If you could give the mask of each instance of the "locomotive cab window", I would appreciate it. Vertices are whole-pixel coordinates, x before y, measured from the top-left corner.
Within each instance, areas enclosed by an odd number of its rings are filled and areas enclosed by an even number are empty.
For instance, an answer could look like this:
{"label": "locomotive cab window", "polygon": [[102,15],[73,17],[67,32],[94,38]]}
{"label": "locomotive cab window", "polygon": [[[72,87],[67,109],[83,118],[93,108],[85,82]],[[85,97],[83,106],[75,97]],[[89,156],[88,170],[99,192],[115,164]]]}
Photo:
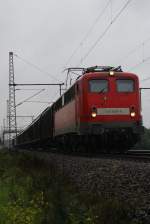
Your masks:
{"label": "locomotive cab window", "polygon": [[95,93],[103,93],[108,92],[108,80],[98,79],[92,79],[94,80],[90,80],[89,83],[89,88],[90,92]]}
{"label": "locomotive cab window", "polygon": [[127,80],[123,79],[119,79],[115,82],[117,82],[117,91],[120,92],[133,92],[134,90],[134,80],[126,79]]}

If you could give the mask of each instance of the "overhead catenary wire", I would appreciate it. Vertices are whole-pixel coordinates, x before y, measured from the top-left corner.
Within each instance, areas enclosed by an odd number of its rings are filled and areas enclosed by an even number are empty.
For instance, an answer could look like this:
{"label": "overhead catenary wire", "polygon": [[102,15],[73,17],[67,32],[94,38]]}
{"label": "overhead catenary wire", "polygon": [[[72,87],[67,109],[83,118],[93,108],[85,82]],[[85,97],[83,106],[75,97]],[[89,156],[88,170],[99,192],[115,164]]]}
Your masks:
{"label": "overhead catenary wire", "polygon": [[[119,11],[112,19],[111,21],[105,29],[97,39],[92,45],[87,52],[82,58],[82,61],[85,60],[94,49],[97,45],[103,38],[108,31],[111,27],[116,21],[127,7],[132,0],[128,0]],[[80,61],[81,63],[81,60]]]}
{"label": "overhead catenary wire", "polygon": [[[56,98],[57,101],[57,98],[58,98],[58,91],[55,91],[55,93],[51,96],[51,99],[55,99]],[[56,98],[57,97],[57,98]],[[54,101],[55,101],[55,100]]]}
{"label": "overhead catenary wire", "polygon": [[148,38],[144,40],[136,46],[131,50],[123,57],[122,58],[119,63],[119,64],[123,63],[121,62],[124,61],[130,57],[132,55],[140,48],[146,46],[147,43],[150,42],[150,37],[148,37]]}
{"label": "overhead catenary wire", "polygon": [[138,67],[146,62],[150,60],[150,56],[147,57],[142,59],[140,62],[129,68],[129,71],[131,71]]}
{"label": "overhead catenary wire", "polygon": [[150,77],[149,77],[142,79],[141,82],[142,82],[150,80]]}
{"label": "overhead catenary wire", "polygon": [[[150,41],[150,37],[149,37],[143,41],[130,51],[126,56],[121,59],[122,61],[127,59],[128,58],[133,54],[140,48],[146,46],[146,44]],[[134,70],[135,69],[140,66],[146,62],[150,60],[150,56],[149,56],[145,58],[144,57],[144,53],[143,51],[143,56],[142,60],[128,69],[130,71]],[[150,80],[150,77],[149,77],[142,79],[141,82],[142,82]],[[144,52],[144,49],[143,50]]]}
{"label": "overhead catenary wire", "polygon": [[31,103],[37,103],[50,104],[55,103],[52,101],[33,101],[27,100],[24,102]]}
{"label": "overhead catenary wire", "polygon": [[71,60],[78,51],[80,48],[88,38],[90,36],[96,25],[100,20],[104,14],[106,10],[111,3],[111,1],[109,0],[108,1],[100,13],[96,18],[89,29],[88,30],[84,37],[82,39],[79,44],[75,49],[67,60],[64,66],[62,67],[66,67]]}
{"label": "overhead catenary wire", "polygon": [[43,90],[41,89],[26,89],[18,88],[14,90],[27,91],[34,91]]}
{"label": "overhead catenary wire", "polygon": [[38,66],[32,63],[24,58],[19,56],[20,55],[14,54],[14,56],[21,60],[30,66],[42,73],[47,75],[52,78],[52,79],[56,81],[61,81],[59,80],[54,76],[48,72],[44,70]]}
{"label": "overhead catenary wire", "polygon": [[41,89],[41,90],[29,97],[25,99],[16,105],[16,107],[21,105],[25,102],[38,95],[46,89]]}

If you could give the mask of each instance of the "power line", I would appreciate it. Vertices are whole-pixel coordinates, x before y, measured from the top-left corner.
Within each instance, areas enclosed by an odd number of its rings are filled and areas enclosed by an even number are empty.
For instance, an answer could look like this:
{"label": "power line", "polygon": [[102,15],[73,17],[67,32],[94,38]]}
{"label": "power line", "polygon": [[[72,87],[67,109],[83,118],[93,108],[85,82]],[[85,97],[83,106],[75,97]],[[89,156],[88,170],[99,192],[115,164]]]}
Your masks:
{"label": "power line", "polygon": [[150,60],[150,56],[148,56],[148,57],[144,59],[138,63],[128,69],[131,71],[138,67],[146,62]]}
{"label": "power line", "polygon": [[150,80],[150,77],[148,77],[146,78],[141,80],[141,82],[145,81]]}
{"label": "power line", "polygon": [[16,105],[16,107],[21,105],[25,102],[38,95],[46,89],[41,89],[41,90],[29,97],[25,99]]}
{"label": "power line", "polygon": [[57,81],[60,81],[52,75],[46,71],[42,69],[36,65],[30,62],[22,57],[21,57],[16,54],[13,55],[27,64],[40,72],[45,74],[49,76],[53,79]]}
{"label": "power line", "polygon": [[[149,60],[150,60],[150,56],[148,57],[145,59],[144,59],[140,62],[135,65],[129,69],[131,71],[138,67]],[[142,79],[141,82],[142,82],[150,80],[150,77],[149,77]]]}
{"label": "power line", "polygon": [[[135,53],[139,48],[143,46],[143,52],[144,50],[144,46],[150,41],[150,37],[148,38],[147,39],[143,41],[130,51],[124,58],[125,59],[126,59],[131,55]],[[138,67],[146,62],[150,60],[150,56],[149,56],[146,58],[144,58],[144,51],[143,53],[143,58],[140,62],[129,68],[129,71],[131,71]],[[150,80],[150,77],[149,77],[142,79],[141,82],[147,81]]]}
{"label": "power line", "polygon": [[24,89],[20,88],[22,89],[18,88],[14,90],[28,91],[33,91],[42,90],[40,89],[36,89],[38,88],[34,89]]}
{"label": "power line", "polygon": [[38,103],[51,104],[55,102],[51,101],[53,102],[49,101],[51,102],[47,101],[30,101],[29,100],[25,101],[25,102],[29,103],[27,102],[32,103]]}
{"label": "power line", "polygon": [[122,13],[127,7],[132,0],[128,0],[124,5],[114,17],[108,25],[104,31],[97,39],[87,52],[82,59],[82,61],[85,60],[94,49],[96,46],[105,35],[111,27],[116,21]]}
{"label": "power line", "polygon": [[51,97],[51,99],[54,99],[57,95],[57,100],[58,98],[57,94],[58,96],[58,91],[56,91]]}
{"label": "power line", "polygon": [[[145,48],[143,47],[150,41],[150,37],[148,38],[137,45],[137,46],[127,53],[127,55],[123,57],[120,61],[121,62],[125,60],[131,56],[133,54],[141,47]],[[119,64],[121,64],[120,62]]]}
{"label": "power line", "polygon": [[108,1],[103,9],[100,13],[96,18],[87,32],[83,38],[80,42],[79,44],[75,49],[71,55],[66,62],[64,67],[68,66],[67,65],[77,52],[83,44],[91,34],[95,26],[102,17],[109,5],[111,3],[110,0],[108,0]]}

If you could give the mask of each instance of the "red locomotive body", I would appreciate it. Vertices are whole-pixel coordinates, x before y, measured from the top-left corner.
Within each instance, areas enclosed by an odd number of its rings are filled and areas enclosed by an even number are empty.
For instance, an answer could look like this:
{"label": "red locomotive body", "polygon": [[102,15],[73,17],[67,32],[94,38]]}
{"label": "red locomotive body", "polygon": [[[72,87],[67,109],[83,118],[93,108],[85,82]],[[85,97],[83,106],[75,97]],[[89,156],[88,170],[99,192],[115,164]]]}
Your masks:
{"label": "red locomotive body", "polygon": [[[72,140],[71,145],[83,141],[86,145],[95,144],[97,148],[103,145],[108,145],[108,142],[114,144],[115,148],[122,143],[124,144],[124,148],[130,147],[136,143],[142,131],[142,126],[141,107],[139,86],[139,82],[138,78],[135,74],[122,72],[113,71],[103,72],[92,71],[84,74],[59,100],[62,99],[62,105],[54,115],[54,123],[55,137],[62,137],[62,143],[66,139],[68,145],[68,140],[67,136],[70,138],[72,134]],[[68,101],[67,99],[68,92],[70,94],[70,98]]]}
{"label": "red locomotive body", "polygon": [[[138,141],[143,129],[142,125],[141,108],[139,84],[138,78],[135,74],[123,72],[119,69],[115,69],[110,67],[96,67],[85,70],[84,74],[78,79],[76,81],[73,86],[62,95],[47,111],[47,112],[40,116],[38,120],[39,125],[38,126],[39,130],[35,133],[39,133],[38,142],[40,145],[52,141],[58,142],[66,145],[70,147],[75,146],[83,145],[87,147],[93,149],[94,147],[99,150],[104,150],[104,148],[110,149],[114,151],[118,150],[118,148],[122,151],[131,147]],[[43,121],[47,125],[43,127]],[[37,127],[34,123],[30,127],[34,126]],[[51,119],[47,117],[51,115]],[[45,138],[43,132],[45,132]],[[31,131],[27,129],[28,132]],[[30,142],[29,138],[28,142]]]}

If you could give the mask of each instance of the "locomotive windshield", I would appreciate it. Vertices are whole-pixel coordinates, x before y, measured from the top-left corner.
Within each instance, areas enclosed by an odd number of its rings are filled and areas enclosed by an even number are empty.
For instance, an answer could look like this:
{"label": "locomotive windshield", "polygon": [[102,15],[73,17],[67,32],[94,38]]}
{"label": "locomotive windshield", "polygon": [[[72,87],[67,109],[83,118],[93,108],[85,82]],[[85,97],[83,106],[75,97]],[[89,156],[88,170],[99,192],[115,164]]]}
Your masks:
{"label": "locomotive windshield", "polygon": [[134,90],[134,81],[132,80],[128,80],[130,79],[126,80],[125,79],[123,80],[119,79],[121,80],[117,80],[117,91],[120,92],[133,92]]}
{"label": "locomotive windshield", "polygon": [[108,92],[108,80],[96,79],[92,79],[94,80],[90,80],[89,83],[90,92],[100,93],[101,92]]}

